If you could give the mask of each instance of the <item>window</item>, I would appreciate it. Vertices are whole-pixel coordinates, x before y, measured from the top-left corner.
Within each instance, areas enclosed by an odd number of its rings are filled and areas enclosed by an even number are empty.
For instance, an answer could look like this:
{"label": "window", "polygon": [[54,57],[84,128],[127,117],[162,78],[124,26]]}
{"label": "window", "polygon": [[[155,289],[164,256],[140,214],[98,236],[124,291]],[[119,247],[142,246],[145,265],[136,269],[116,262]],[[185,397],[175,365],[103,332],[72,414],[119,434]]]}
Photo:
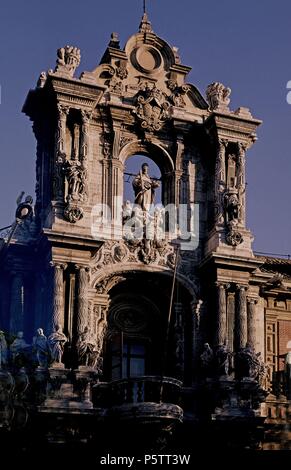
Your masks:
{"label": "window", "polygon": [[136,338],[124,338],[123,332],[112,339],[111,348],[111,380],[117,380],[123,378],[135,377],[145,375],[146,365],[146,346],[143,341]]}

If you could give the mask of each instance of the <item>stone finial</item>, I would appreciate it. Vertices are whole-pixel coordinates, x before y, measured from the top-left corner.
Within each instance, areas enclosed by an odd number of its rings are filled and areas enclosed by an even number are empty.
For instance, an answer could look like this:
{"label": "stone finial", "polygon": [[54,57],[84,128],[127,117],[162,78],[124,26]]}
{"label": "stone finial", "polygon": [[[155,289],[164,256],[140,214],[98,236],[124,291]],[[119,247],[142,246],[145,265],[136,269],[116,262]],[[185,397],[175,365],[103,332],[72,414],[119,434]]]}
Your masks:
{"label": "stone finial", "polygon": [[174,46],[173,45],[172,49],[175,59],[175,63],[177,64],[181,64],[181,59],[179,54],[179,50],[178,47]]}
{"label": "stone finial", "polygon": [[46,82],[47,78],[47,73],[44,71],[42,71],[38,79],[37,84],[37,88],[43,88]]}
{"label": "stone finial", "polygon": [[218,82],[215,82],[209,85],[208,86],[206,92],[207,99],[209,103],[210,108],[213,112],[215,110],[222,111],[229,111],[229,107],[228,106],[230,101],[229,97],[231,93],[231,89]]}
{"label": "stone finial", "polygon": [[146,11],[143,15],[139,28],[139,32],[142,33],[153,33],[152,26],[151,28],[151,23],[148,18]]}
{"label": "stone finial", "polygon": [[109,43],[109,47],[111,47],[115,48],[120,49],[120,42],[119,40],[118,33],[114,32],[111,33],[111,38]]}
{"label": "stone finial", "polygon": [[79,66],[81,58],[80,50],[76,47],[70,46],[66,46],[58,49],[57,54],[57,64],[55,70],[55,72],[66,75],[66,76],[73,77],[74,74],[77,67]]}

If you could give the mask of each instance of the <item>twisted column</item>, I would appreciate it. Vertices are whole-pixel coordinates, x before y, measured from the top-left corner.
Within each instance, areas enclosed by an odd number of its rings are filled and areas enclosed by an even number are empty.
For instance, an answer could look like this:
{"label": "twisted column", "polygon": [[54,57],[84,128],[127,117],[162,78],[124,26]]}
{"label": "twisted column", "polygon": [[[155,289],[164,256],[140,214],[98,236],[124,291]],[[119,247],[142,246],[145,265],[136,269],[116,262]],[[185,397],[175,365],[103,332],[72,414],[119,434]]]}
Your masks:
{"label": "twisted column", "polygon": [[226,149],[228,142],[223,139],[219,139],[218,144],[216,160],[215,169],[215,224],[222,225],[224,221],[224,213],[222,197],[225,189],[226,183],[226,168],[225,159]]}
{"label": "twisted column", "polygon": [[86,161],[88,157],[89,149],[89,130],[90,126],[91,112],[86,110],[81,110],[82,123],[81,134],[81,145],[80,158],[83,162],[84,166],[86,163]]}
{"label": "twisted column", "polygon": [[54,196],[56,200],[63,201],[63,182],[62,167],[64,162],[66,158],[66,128],[67,116],[69,112],[69,107],[62,105],[59,103],[57,108],[58,110],[58,117],[56,130],[55,137],[55,161],[54,184]]}
{"label": "twisted column", "polygon": [[52,331],[56,330],[58,325],[63,326],[64,324],[64,284],[63,273],[67,266],[66,264],[51,262],[50,264],[53,269],[53,310],[52,314],[51,327]]}
{"label": "twisted column", "polygon": [[243,143],[238,143],[238,149],[237,172],[237,183],[239,200],[240,204],[239,219],[239,223],[244,226],[245,226],[245,206],[246,202],[245,193],[245,184],[246,186],[245,177],[245,155],[246,147]]}
{"label": "twisted column", "polygon": [[230,286],[229,285],[221,282],[216,282],[217,292],[217,325],[215,339],[215,345],[222,345],[226,343],[226,336],[227,314],[226,289]]}
{"label": "twisted column", "polygon": [[236,300],[236,317],[235,321],[236,327],[235,332],[236,330],[236,346],[238,350],[242,349],[246,347],[247,339],[247,314],[246,291],[246,286],[237,285]]}
{"label": "twisted column", "polygon": [[89,280],[88,275],[89,269],[88,267],[80,266],[76,265],[75,267],[77,271],[77,332],[78,336],[83,332],[86,326],[88,326],[88,284]]}
{"label": "twisted column", "polygon": [[257,300],[249,298],[247,300],[247,341],[250,347],[255,350],[256,336],[255,320],[256,314],[256,308]]}

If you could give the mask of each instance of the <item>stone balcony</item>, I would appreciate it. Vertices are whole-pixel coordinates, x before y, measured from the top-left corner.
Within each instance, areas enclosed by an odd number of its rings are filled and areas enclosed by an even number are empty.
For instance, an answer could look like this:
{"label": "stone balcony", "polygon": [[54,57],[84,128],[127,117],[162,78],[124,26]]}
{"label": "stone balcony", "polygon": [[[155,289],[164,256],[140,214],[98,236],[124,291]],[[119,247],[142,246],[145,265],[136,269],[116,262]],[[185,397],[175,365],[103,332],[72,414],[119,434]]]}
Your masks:
{"label": "stone balcony", "polygon": [[154,376],[142,376],[114,381],[107,383],[102,383],[96,384],[93,388],[93,403],[94,407],[102,407],[106,408],[108,417],[117,417],[123,420],[137,420],[141,422],[155,422],[159,421],[176,423],[183,421],[183,411],[180,405],[181,401],[182,383],[174,378]]}

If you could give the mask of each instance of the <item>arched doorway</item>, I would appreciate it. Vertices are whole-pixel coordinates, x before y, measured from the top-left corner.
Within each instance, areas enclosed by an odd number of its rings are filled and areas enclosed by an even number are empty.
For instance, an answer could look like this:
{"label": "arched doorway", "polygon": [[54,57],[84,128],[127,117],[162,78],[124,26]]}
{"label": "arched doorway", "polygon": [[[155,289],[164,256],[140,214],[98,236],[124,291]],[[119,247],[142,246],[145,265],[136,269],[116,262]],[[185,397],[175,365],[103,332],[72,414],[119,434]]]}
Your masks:
{"label": "arched doorway", "polygon": [[108,293],[110,300],[110,305],[108,315],[108,329],[104,344],[104,378],[108,381],[143,376],[158,376],[165,375],[182,379],[191,375],[190,355],[184,353],[192,347],[192,336],[191,295],[181,283],[177,280],[174,295],[174,300],[170,317],[169,333],[167,338],[167,327],[169,315],[172,276],[167,273],[137,272],[130,272],[125,276],[123,281],[115,285]]}

